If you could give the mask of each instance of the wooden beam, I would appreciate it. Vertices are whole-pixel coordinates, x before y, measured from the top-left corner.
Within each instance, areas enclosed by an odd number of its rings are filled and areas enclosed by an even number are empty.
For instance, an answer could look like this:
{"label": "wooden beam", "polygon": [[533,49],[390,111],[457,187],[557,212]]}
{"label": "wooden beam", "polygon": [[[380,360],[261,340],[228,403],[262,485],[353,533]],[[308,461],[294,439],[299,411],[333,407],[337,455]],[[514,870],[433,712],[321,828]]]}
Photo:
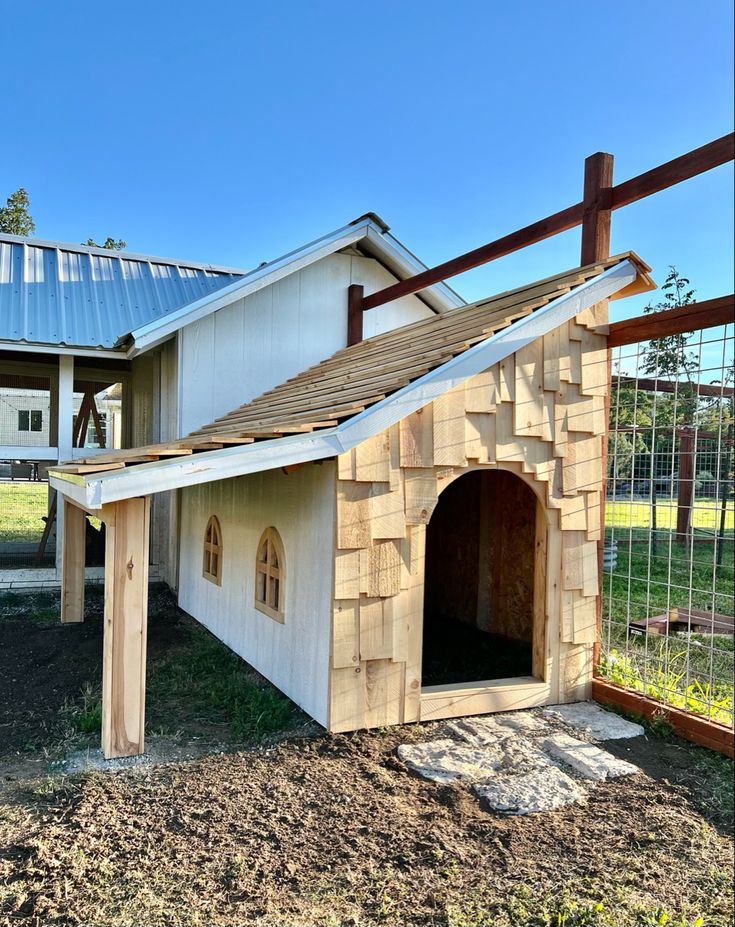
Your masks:
{"label": "wooden beam", "polygon": [[63,533],[61,581],[61,623],[77,623],[84,621],[84,600],[86,533],[86,515],[84,511],[64,499]]}
{"label": "wooden beam", "polygon": [[347,342],[348,347],[363,340],[363,333],[364,287],[359,284],[351,284],[348,288]]}
{"label": "wooden beam", "polygon": [[[639,378],[621,375],[613,377],[613,383],[619,387],[631,386],[639,390],[650,392],[676,393],[687,388],[690,384],[664,379]],[[697,383],[692,385],[697,395],[725,398],[729,398],[735,395],[735,388],[716,383],[708,384]]]}
{"label": "wooden beam", "polygon": [[363,304],[363,310],[371,309],[406,295],[411,294],[481,265],[572,228],[582,223],[583,206],[581,202],[574,205],[510,234],[391,286],[365,297]]}
{"label": "wooden beam", "polygon": [[597,152],[585,159],[581,259],[580,264],[584,266],[608,258],[610,254],[611,209],[604,206],[604,202],[609,199],[609,191],[612,186],[613,172],[613,155],[601,152]]}
{"label": "wooden beam", "polygon": [[610,348],[633,344],[655,338],[710,328],[733,323],[735,308],[735,295],[731,294],[664,311],[638,316],[634,318],[611,324],[608,331],[608,344]]}
{"label": "wooden beam", "polygon": [[[519,230],[370,295],[363,301],[363,310],[367,310],[434,285],[454,276],[572,228],[583,223],[585,203],[580,202]],[[598,207],[603,210],[617,209],[733,160],[733,134],[730,134],[615,186],[602,187]]]}
{"label": "wooden beam", "polygon": [[612,188],[610,196],[610,208],[614,210],[651,195],[733,160],[735,145],[735,134],[731,133],[626,181]]}
{"label": "wooden beam", "polygon": [[150,497],[130,499],[115,503],[106,518],[105,583],[102,705],[102,752],[107,759],[141,754],[144,749],[145,698]]}
{"label": "wooden beam", "polygon": [[689,530],[694,490],[694,454],[695,446],[694,431],[690,429],[684,429],[681,434],[679,440],[679,471],[677,485],[677,517],[676,540],[682,542],[686,541]]}

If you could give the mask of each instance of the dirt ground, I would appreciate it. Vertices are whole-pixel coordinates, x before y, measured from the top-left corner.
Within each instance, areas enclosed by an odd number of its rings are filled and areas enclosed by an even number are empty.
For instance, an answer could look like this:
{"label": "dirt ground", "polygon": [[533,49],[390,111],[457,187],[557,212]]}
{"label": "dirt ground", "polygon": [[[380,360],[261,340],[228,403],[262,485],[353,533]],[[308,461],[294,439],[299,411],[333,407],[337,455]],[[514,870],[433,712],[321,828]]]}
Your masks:
{"label": "dirt ground", "polygon": [[[594,787],[587,804],[516,819],[488,812],[464,787],[432,785],[409,772],[395,755],[398,743],[435,737],[441,725],[421,725],[353,735],[330,735],[309,726],[309,733],[272,735],[260,744],[188,760],[72,776],[23,774],[22,759],[36,763],[41,744],[55,732],[54,708],[77,697],[80,683],[99,669],[93,620],[73,629],[57,629],[24,613],[0,624],[1,729],[0,790],[0,924],[15,925],[275,925],[453,925],[457,927],[548,925],[679,925],[713,927],[732,924],[732,805],[726,801],[731,763],[678,741],[649,736],[606,745],[642,768],[643,774]],[[177,633],[161,631],[160,646],[173,646],[188,618],[170,621]],[[74,661],[64,646],[74,638]],[[41,721],[44,729],[34,738],[33,726]]]}

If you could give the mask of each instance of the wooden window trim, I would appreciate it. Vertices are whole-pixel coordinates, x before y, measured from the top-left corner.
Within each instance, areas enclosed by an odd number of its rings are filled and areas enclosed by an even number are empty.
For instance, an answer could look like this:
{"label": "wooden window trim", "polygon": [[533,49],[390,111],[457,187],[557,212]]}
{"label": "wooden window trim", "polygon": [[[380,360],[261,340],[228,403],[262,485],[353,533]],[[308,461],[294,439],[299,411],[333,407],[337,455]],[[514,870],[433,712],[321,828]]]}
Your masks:
{"label": "wooden window trim", "polygon": [[[202,574],[205,579],[221,587],[222,575],[222,564],[223,550],[221,526],[217,517],[213,515],[209,518],[205,531],[203,547],[203,561]],[[215,568],[212,570],[212,561],[215,557]]]}
{"label": "wooden window trim", "polygon": [[[285,621],[285,587],[286,575],[283,543],[277,530],[273,527],[268,527],[263,533],[259,541],[256,554],[254,604],[256,609],[282,625]],[[274,552],[277,565],[273,566],[273,556]],[[261,591],[261,576],[263,578]]]}

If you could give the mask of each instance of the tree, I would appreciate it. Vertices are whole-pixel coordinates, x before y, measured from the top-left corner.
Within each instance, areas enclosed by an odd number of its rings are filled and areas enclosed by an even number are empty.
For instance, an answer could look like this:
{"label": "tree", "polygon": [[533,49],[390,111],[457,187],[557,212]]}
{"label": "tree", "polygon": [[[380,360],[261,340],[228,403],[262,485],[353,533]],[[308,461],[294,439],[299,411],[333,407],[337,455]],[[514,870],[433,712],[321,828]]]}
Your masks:
{"label": "tree", "polygon": [[32,235],[36,227],[34,222],[29,213],[29,195],[22,186],[7,198],[6,207],[0,207],[0,232],[17,235],[26,236]]}
{"label": "tree", "polygon": [[[649,346],[644,352],[643,371],[647,374],[659,377],[676,377],[683,373],[691,380],[690,373],[697,368],[697,356],[692,352],[686,350],[688,340],[692,332],[659,337],[650,341]],[[694,302],[695,289],[688,289],[690,280],[681,276],[672,264],[665,282],[662,286],[664,300],[644,307],[644,313],[649,314],[686,306]]]}
{"label": "tree", "polygon": [[126,243],[123,239],[116,240],[109,236],[108,236],[102,245],[97,244],[92,238],[89,238],[85,244],[88,246],[101,248],[109,250],[124,250],[126,247]]}

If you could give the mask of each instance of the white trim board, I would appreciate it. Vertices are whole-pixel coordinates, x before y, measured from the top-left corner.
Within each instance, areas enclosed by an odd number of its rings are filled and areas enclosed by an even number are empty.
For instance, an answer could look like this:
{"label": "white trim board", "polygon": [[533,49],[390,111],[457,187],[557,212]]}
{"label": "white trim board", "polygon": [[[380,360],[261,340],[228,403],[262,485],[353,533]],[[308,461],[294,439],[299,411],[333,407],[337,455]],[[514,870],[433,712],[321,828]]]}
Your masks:
{"label": "white trim board", "polygon": [[107,503],[168,490],[326,458],[341,454],[384,430],[473,376],[485,370],[635,281],[638,275],[637,267],[628,258],[469,349],[334,428],[200,453],[189,457],[157,461],[86,478],[69,474],[50,475],[51,485],[86,509],[96,509]]}
{"label": "white trim board", "polygon": [[[119,339],[118,345],[127,344],[127,356],[131,358],[161,343],[173,335],[177,330],[302,269],[307,266],[344,248],[364,242],[367,246],[366,250],[399,276],[409,277],[426,269],[425,265],[370,217],[366,216],[250,272],[235,282],[146,324]],[[445,284],[438,284],[423,291],[421,297],[436,313],[465,305],[465,301]]]}

